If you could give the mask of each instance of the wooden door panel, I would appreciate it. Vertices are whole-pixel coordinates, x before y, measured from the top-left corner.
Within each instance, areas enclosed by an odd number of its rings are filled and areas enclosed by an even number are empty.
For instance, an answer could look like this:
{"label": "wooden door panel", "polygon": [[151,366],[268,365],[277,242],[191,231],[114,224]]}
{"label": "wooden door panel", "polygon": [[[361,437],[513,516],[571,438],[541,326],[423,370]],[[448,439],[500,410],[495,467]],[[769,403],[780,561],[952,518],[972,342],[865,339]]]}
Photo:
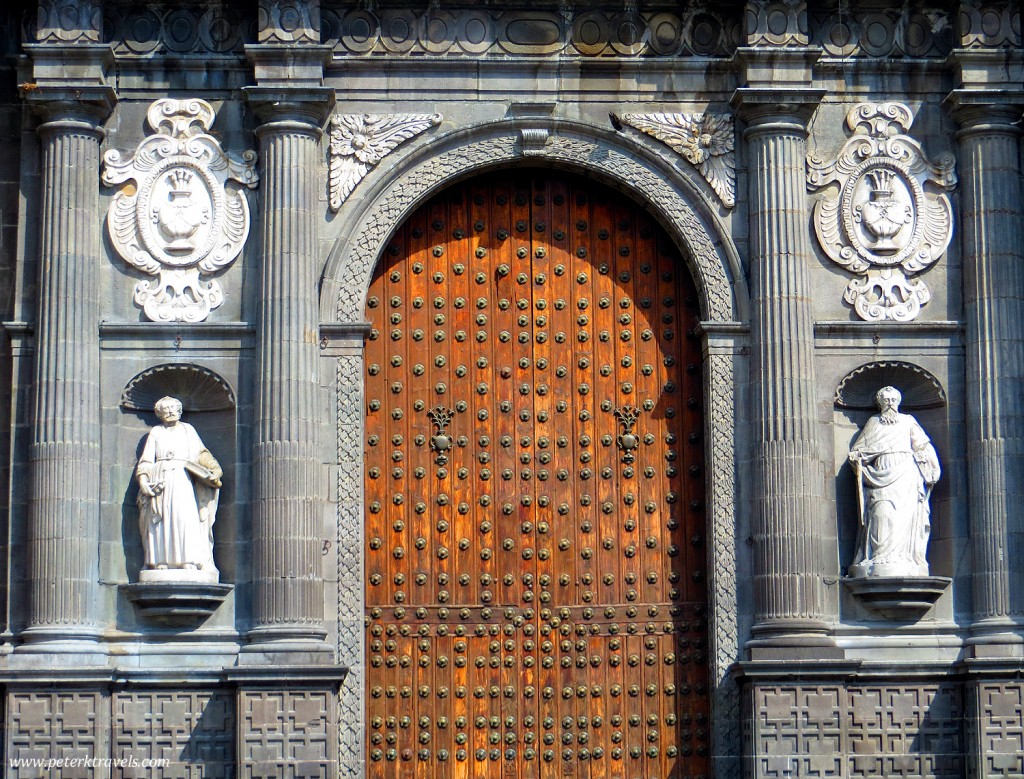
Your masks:
{"label": "wooden door panel", "polygon": [[366,509],[369,777],[693,777],[709,775],[709,744],[700,354],[695,336],[696,294],[675,248],[650,218],[623,197],[579,177],[503,172],[451,188],[420,208],[395,235],[371,287],[366,314],[374,326],[367,346]]}

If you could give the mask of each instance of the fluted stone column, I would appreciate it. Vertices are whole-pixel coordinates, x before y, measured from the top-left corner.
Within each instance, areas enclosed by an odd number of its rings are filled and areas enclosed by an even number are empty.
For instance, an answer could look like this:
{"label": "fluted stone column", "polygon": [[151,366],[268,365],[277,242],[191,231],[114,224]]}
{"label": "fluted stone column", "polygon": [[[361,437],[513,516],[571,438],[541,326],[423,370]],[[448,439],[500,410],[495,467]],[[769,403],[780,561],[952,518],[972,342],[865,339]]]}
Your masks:
{"label": "fluted stone column", "polygon": [[968,462],[973,571],[974,622],[972,628],[976,653],[987,654],[986,644],[1024,644],[1019,625],[1024,614],[1024,599],[1021,562],[1024,551],[1024,463],[1024,313],[1024,204],[1021,191],[1020,126],[1024,93],[959,91],[950,96],[949,103],[962,129],[958,132],[961,191],[960,230],[963,250],[967,372],[965,400],[968,424]]}
{"label": "fluted stone column", "polygon": [[84,651],[100,637],[98,544],[101,473],[100,460],[99,324],[101,309],[100,273],[102,212],[99,206],[100,143],[103,137],[102,124],[114,106],[112,89],[46,90],[29,98],[44,120],[37,130],[42,144],[39,263],[37,270],[36,364],[33,398],[32,442],[30,452],[31,488],[27,531],[29,616],[22,649],[29,651]]}
{"label": "fluted stone column", "polygon": [[823,473],[815,432],[815,382],[809,265],[814,261],[809,242],[804,173],[807,150],[807,124],[820,98],[821,91],[795,88],[786,90],[738,89],[733,101],[745,123],[749,165],[749,213],[753,358],[751,389],[755,417],[753,433],[757,499],[754,522],[754,573],[755,619],[751,647],[767,644],[825,644],[823,615],[825,566],[822,538]]}
{"label": "fluted stone column", "polygon": [[326,650],[321,545],[323,503],[318,411],[319,320],[318,279],[322,263],[317,242],[319,168],[322,164],[321,128],[331,107],[331,95],[322,88],[271,94],[254,87],[246,94],[263,123],[258,127],[261,161],[261,305],[259,319],[258,375],[260,383],[256,405],[255,449],[253,455],[254,496],[252,518],[253,618],[249,638],[257,650]]}

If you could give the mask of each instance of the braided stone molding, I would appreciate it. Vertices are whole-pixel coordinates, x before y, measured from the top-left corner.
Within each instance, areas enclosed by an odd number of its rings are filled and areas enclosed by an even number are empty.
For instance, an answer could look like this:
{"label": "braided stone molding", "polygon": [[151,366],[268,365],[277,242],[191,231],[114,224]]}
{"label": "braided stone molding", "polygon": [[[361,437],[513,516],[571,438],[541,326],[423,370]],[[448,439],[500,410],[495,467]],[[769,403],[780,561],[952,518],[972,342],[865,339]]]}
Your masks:
{"label": "braided stone molding", "polygon": [[329,201],[331,210],[336,212],[369,170],[376,166],[384,157],[404,142],[441,123],[442,114],[385,115],[366,114],[362,115],[336,115],[331,118],[329,139]]}
{"label": "braided stone molding", "polygon": [[[702,314],[709,320],[730,321],[734,320],[732,284],[726,273],[727,257],[715,244],[702,220],[665,179],[637,159],[617,148],[591,139],[555,135],[543,148],[537,150],[533,158],[559,162],[622,182],[648,203],[688,258],[702,295]],[[376,263],[389,237],[412,208],[445,182],[478,170],[523,159],[518,133],[505,136],[481,140],[434,155],[404,173],[369,210],[355,237],[338,273],[337,320],[342,321],[362,321],[364,296]]]}
{"label": "braided stone molding", "polygon": [[351,354],[338,357],[336,373],[337,487],[337,640],[338,661],[350,669],[339,691],[338,746],[340,777],[354,777],[359,775],[364,750],[362,720],[365,708],[363,662],[363,615],[364,593],[362,508],[363,502],[362,479],[362,457],[363,361],[360,356]]}
{"label": "braided stone molding", "polygon": [[[736,492],[735,391],[733,357],[731,353],[712,353],[705,360],[706,418],[710,448],[706,455],[710,463],[708,483],[711,507],[711,522],[710,569],[712,573],[711,590],[712,639],[714,643],[711,663],[714,715],[714,754],[721,756],[739,756],[741,744],[739,692],[730,677],[730,668],[739,658],[739,640],[737,620],[736,537]],[[723,759],[724,763],[716,765],[716,776],[738,777],[740,773],[739,759]]]}
{"label": "braided stone molding", "polygon": [[828,162],[808,156],[807,184],[809,191],[826,193],[814,204],[813,221],[819,244],[830,259],[850,272],[861,275],[849,282],[843,299],[852,305],[860,318],[867,321],[912,321],[931,297],[923,280],[907,276],[921,272],[937,262],[952,240],[952,208],[947,194],[956,184],[952,156],[944,153],[933,163],[927,159],[919,143],[906,134],[914,117],[908,105],[894,102],[857,104],[848,113],[846,123],[852,134],[835,160]]}
{"label": "braided stone molding", "polygon": [[732,208],[736,201],[734,135],[734,124],[731,116],[711,113],[652,113],[648,114],[628,113],[620,116],[612,115],[613,121],[618,120],[635,128],[666,144],[696,167],[727,208]]}

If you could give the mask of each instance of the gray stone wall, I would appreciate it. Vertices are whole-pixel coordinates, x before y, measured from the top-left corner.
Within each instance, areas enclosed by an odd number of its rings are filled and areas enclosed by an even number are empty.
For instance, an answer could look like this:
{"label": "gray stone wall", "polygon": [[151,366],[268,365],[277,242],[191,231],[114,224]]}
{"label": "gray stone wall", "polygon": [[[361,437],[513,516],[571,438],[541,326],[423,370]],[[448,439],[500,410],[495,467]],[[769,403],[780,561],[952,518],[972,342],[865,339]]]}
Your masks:
{"label": "gray stone wall", "polygon": [[[700,290],[706,397],[716,776],[1021,776],[1024,539],[1020,380],[1024,378],[1020,120],[1024,104],[1019,8],[1009,1],[882,7],[877,3],[807,5],[793,0],[716,4],[374,4],[321,0],[131,3],[94,0],[40,0],[0,14],[0,261],[0,518],[0,593],[7,616],[0,651],[0,682],[6,687],[4,756],[185,754],[181,776],[363,775],[362,375],[363,297],[387,238],[420,203],[456,179],[494,168],[536,166],[590,175],[648,208],[679,245]],[[245,193],[253,224],[239,258],[215,276],[226,298],[201,324],[149,322],[132,300],[142,273],[117,255],[103,222],[118,189],[99,184],[103,153],[130,155],[147,135],[146,112],[156,99],[201,97],[217,110],[212,133],[229,154],[259,149],[261,183]],[[830,259],[813,229],[815,205],[830,194],[807,187],[806,155],[833,160],[851,137],[846,115],[859,103],[906,102],[915,116],[907,132],[930,161],[955,155],[954,238],[935,265],[919,273],[931,296],[914,321],[863,321],[842,297],[852,275]],[[132,469],[153,415],[123,407],[122,390],[149,368],[187,363],[212,371],[233,391],[233,406],[188,416],[226,470],[216,531],[216,561],[231,593],[202,625],[168,627],[141,616],[124,594],[141,564]],[[932,499],[931,570],[952,580],[935,604],[914,619],[896,619],[865,606],[842,582],[853,559],[857,519],[847,451],[870,411],[837,402],[840,386],[891,362],[925,373],[938,401],[913,411],[932,438],[944,469]],[[367,168],[347,198],[331,201],[330,116],[441,115]],[[735,203],[729,204],[675,136],[641,129],[626,116],[707,112],[734,120]],[[78,599],[61,599],[70,580]]]}

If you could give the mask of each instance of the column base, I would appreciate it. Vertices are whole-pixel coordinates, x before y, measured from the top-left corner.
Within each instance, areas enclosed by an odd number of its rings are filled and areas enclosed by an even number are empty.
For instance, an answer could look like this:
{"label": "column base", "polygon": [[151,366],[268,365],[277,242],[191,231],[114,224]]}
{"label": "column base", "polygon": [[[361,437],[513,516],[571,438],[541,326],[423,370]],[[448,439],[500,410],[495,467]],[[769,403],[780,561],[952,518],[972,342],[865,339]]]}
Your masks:
{"label": "column base", "polygon": [[270,626],[251,629],[247,634],[248,644],[240,649],[239,665],[257,665],[268,663],[295,665],[328,665],[334,663],[334,648],[326,642],[326,631],[320,628],[311,628],[307,626]]}
{"label": "column base", "polygon": [[752,637],[745,645],[751,660],[804,659],[836,659],[843,658],[844,654],[828,631],[826,624],[822,620],[796,618],[766,621],[753,626],[751,631]]}
{"label": "column base", "polygon": [[51,657],[54,665],[63,666],[80,664],[85,665],[105,664],[108,653],[107,647],[102,643],[103,630],[96,628],[75,628],[51,626],[35,626],[27,629],[18,635],[21,642],[13,648],[13,655],[32,655],[41,660],[45,656]]}
{"label": "column base", "polygon": [[971,624],[968,637],[965,642],[968,657],[979,658],[1024,658],[1024,623],[1007,617],[981,619]]}

